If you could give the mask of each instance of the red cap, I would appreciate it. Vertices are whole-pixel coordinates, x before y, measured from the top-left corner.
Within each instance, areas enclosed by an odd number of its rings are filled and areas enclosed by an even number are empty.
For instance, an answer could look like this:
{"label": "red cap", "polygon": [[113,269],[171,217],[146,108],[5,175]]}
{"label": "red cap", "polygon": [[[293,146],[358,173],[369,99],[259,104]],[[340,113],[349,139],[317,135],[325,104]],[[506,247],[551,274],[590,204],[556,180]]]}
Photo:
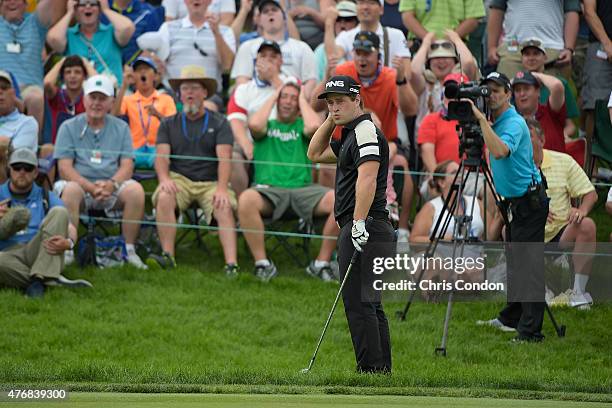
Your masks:
{"label": "red cap", "polygon": [[442,83],[444,84],[445,83],[449,81],[453,81],[459,83],[465,83],[470,82],[469,78],[465,74],[461,73],[449,73],[444,79]]}

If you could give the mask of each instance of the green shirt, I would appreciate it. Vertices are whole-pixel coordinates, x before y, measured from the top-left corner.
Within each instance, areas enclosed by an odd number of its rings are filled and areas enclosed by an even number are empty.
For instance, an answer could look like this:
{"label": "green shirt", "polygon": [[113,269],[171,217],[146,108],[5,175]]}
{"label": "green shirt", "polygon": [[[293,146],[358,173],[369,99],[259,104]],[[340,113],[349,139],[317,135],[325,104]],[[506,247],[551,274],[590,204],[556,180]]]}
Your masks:
{"label": "green shirt", "polygon": [[[565,99],[567,118],[573,119],[578,118],[580,114],[578,109],[576,100],[574,95],[572,92],[568,82],[564,78],[560,77],[556,77],[563,83],[565,90]],[[543,86],[540,90],[540,103],[546,105],[550,94],[549,89]]]}
{"label": "green shirt", "polygon": [[[304,134],[304,123],[302,118],[298,118],[292,123],[282,123],[276,120],[269,120],[267,126],[267,134],[260,139],[254,141],[254,151],[255,169],[254,180],[255,184],[268,185],[273,187],[292,188],[300,188],[312,184],[311,162],[307,158],[308,141]],[[290,164],[297,164],[296,166],[284,165],[278,165],[279,162]],[[271,165],[264,162],[272,162]]]}
{"label": "green shirt", "polygon": [[[474,18],[478,19],[485,16],[484,4],[482,0],[400,0],[399,12],[413,11],[416,18],[427,31],[434,31],[436,34],[436,38],[444,38],[444,29],[454,29],[463,21],[469,18]],[[416,38],[412,32],[408,34],[410,38]]]}

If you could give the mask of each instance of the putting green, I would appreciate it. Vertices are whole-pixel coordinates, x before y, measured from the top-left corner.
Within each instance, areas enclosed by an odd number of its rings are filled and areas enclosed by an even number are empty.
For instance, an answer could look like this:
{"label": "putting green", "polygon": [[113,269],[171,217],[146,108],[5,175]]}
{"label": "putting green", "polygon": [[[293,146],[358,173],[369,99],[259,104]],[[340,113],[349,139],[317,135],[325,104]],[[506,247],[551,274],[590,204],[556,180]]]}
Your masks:
{"label": "putting green", "polygon": [[[432,397],[323,395],[241,394],[146,394],[124,393],[71,393],[66,401],[27,403],[28,407],[53,408],[51,407],[66,408],[74,407],[83,408],[103,407],[124,408],[149,408],[153,407],[176,408],[203,407],[210,408],[232,408],[236,407],[263,408],[277,407],[302,408],[327,407],[366,408],[395,407],[430,408],[434,407],[473,408],[493,407],[498,408],[539,408],[610,407],[610,404],[547,400],[527,400]],[[24,402],[1,402],[0,406],[25,407]]]}

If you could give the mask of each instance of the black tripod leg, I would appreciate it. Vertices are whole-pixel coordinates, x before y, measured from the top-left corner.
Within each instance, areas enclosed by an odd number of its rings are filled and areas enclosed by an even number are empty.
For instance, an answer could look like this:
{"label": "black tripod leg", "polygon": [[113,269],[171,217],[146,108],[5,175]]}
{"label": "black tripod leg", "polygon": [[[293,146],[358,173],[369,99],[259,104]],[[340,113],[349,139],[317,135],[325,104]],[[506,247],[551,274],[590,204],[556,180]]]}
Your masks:
{"label": "black tripod leg", "polygon": [[559,338],[565,337],[566,331],[566,326],[564,325],[559,326],[553,315],[551,310],[547,303],[545,307],[545,308],[550,319]]}
{"label": "black tripod leg", "polygon": [[440,347],[437,347],[435,350],[436,355],[443,356],[445,357],[447,355],[447,351],[446,347],[448,338],[448,333],[451,316],[452,308],[452,302],[454,291],[450,291],[448,298],[447,308],[446,311],[443,329],[443,333]]}
{"label": "black tripod leg", "polygon": [[[402,321],[405,321],[406,318],[412,303],[417,292],[418,291],[414,290],[412,291],[411,291],[407,302],[403,310],[399,311],[396,312],[396,317]],[[419,283],[422,279],[425,269],[426,268],[421,268],[421,270],[417,278],[417,288]]]}

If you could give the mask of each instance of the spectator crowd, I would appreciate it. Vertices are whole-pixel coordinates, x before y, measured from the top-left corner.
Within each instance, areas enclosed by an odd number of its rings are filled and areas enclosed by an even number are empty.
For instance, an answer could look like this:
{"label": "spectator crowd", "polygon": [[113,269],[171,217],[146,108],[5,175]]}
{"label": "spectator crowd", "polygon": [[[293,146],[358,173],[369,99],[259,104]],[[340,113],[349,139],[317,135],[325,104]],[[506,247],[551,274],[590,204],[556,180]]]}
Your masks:
{"label": "spectator crowd", "polygon": [[[347,74],[360,84],[364,107],[389,142],[387,209],[400,243],[426,242],[439,216],[452,179],[442,175],[456,171],[460,160],[457,122],[446,118],[449,100],[443,94],[445,83],[479,81],[494,70],[507,77],[515,109],[524,117],[531,131],[535,164],[546,177],[551,201],[545,241],[575,243],[572,260],[577,282],[564,295],[572,306],[590,304],[587,287],[593,257],[578,254],[593,251],[597,227],[589,214],[598,198],[591,180],[596,172],[593,145],[603,146],[597,157],[612,162],[612,3],[605,0],[201,0],[9,0],[0,0],[0,248],[0,285],[25,289],[30,296],[41,296],[47,286],[89,287],[89,282],[68,280],[60,272],[74,260],[80,215],[93,209],[121,219],[127,262],[138,268],[176,268],[177,221],[185,211],[196,207],[203,223],[218,225],[227,276],[239,275],[237,228],[243,229],[257,277],[267,282],[280,272],[266,251],[265,230],[281,219],[295,218],[309,225],[321,218],[323,240],[319,253],[306,269],[308,274],[326,281],[338,278],[333,256],[338,228],[333,216],[335,170],[311,166],[306,154],[310,138],[327,117],[327,106],[318,97],[330,76]],[[477,190],[475,238],[494,240],[500,237],[495,207],[484,205],[482,186],[468,181],[468,189]],[[144,260],[135,252],[148,199],[153,209],[162,252]],[[158,183],[152,197],[147,197],[136,176],[153,173]],[[605,208],[612,215],[612,188]],[[607,121],[607,133],[601,131],[602,115]],[[16,210],[19,206],[29,208],[31,215]],[[420,211],[411,216],[414,203]]]}

